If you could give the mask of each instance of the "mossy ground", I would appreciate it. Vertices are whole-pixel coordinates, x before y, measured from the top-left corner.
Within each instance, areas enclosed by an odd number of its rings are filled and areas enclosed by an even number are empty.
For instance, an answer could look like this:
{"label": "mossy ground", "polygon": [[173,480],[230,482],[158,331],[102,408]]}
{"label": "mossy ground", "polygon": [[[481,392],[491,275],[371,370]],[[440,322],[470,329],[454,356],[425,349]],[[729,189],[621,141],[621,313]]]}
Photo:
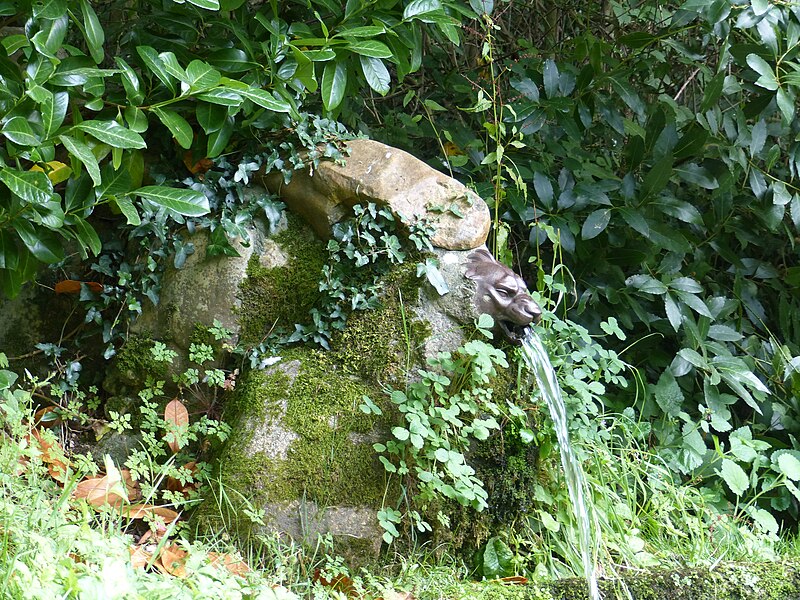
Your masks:
{"label": "mossy ground", "polygon": [[[721,563],[712,569],[702,568],[664,569],[644,571],[626,574],[619,578],[600,580],[599,585],[603,600],[795,600],[800,597],[800,561],[783,562],[743,563]],[[566,579],[553,582],[540,582],[517,585],[499,582],[470,583],[453,581],[451,585],[438,587],[430,594],[415,592],[414,597],[423,600],[444,598],[461,600],[589,600],[588,589],[585,581],[578,579]]]}

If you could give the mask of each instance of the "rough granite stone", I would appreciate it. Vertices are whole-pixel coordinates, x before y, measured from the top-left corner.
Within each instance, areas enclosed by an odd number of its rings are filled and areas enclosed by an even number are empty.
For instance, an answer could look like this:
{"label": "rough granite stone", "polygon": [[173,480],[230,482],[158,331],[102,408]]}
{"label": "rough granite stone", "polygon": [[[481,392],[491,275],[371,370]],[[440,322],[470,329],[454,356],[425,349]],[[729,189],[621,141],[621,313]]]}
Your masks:
{"label": "rough granite stone", "polygon": [[280,173],[265,177],[264,182],[268,189],[279,194],[290,208],[305,218],[321,237],[329,239],[332,225],[347,216],[352,205],[370,202],[386,206],[412,224],[424,218],[436,229],[431,241],[435,247],[451,250],[469,250],[484,244],[491,224],[489,209],[481,198],[458,181],[439,172],[408,153],[375,141],[362,139],[347,142],[351,153],[344,165],[324,160],[311,172],[304,170],[296,171],[289,185],[284,185]]}

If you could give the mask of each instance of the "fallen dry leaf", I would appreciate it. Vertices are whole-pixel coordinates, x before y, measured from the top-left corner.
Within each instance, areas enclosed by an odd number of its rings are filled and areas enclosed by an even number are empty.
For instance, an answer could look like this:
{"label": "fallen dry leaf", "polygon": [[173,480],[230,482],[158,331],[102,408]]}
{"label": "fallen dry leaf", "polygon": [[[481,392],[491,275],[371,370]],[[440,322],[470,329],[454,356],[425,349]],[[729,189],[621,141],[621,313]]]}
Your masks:
{"label": "fallen dry leaf", "polygon": [[31,429],[31,435],[36,441],[40,449],[42,461],[47,465],[48,471],[51,477],[60,483],[64,483],[69,462],[62,447],[55,441],[47,440],[38,429]]}
{"label": "fallen dry leaf", "polygon": [[[189,421],[189,417],[187,409],[179,399],[175,398],[166,405],[164,413],[164,419],[178,427],[183,427],[188,425]],[[168,445],[174,454],[181,448],[177,439],[169,439]]]}
{"label": "fallen dry leaf", "polygon": [[392,590],[385,593],[382,598],[384,600],[415,600],[412,592],[400,591],[396,591]]}
{"label": "fallen dry leaf", "polygon": [[107,476],[95,477],[85,479],[78,483],[72,495],[77,498],[84,498],[92,506],[99,507],[107,504],[116,507],[122,506],[123,500],[122,496],[110,491],[117,483]]}
{"label": "fallen dry leaf", "polygon": [[174,576],[180,578],[185,578],[187,574],[184,565],[187,553],[176,544],[172,544],[162,550],[159,558],[165,569]]}
{"label": "fallen dry leaf", "polygon": [[122,507],[121,513],[126,516],[133,519],[142,519],[148,516],[156,515],[161,517],[166,525],[180,518],[179,514],[173,510],[163,507],[146,504],[138,504]]}
{"label": "fallen dry leaf", "polygon": [[104,289],[102,284],[92,281],[88,282],[84,282],[73,280],[64,280],[55,284],[55,294],[79,294],[81,290],[81,284],[85,284],[93,293],[101,293]]}
{"label": "fallen dry leaf", "polygon": [[227,553],[221,553],[209,552],[208,555],[211,566],[212,565],[219,568],[224,568],[235,575],[243,577],[251,570],[249,566],[243,559]]}
{"label": "fallen dry leaf", "polygon": [[[200,485],[196,482],[182,484],[178,479],[168,476],[166,482],[166,489],[170,491],[186,493],[192,490],[197,490]],[[182,466],[194,476],[197,472],[197,466],[195,461],[192,461]]]}
{"label": "fallen dry leaf", "polygon": [[153,555],[140,546],[131,546],[129,549],[131,557],[131,563],[134,568],[142,568],[146,567]]}
{"label": "fallen dry leaf", "polygon": [[504,584],[509,585],[524,585],[528,583],[528,579],[522,576],[507,576],[509,577],[504,577],[497,580]]}

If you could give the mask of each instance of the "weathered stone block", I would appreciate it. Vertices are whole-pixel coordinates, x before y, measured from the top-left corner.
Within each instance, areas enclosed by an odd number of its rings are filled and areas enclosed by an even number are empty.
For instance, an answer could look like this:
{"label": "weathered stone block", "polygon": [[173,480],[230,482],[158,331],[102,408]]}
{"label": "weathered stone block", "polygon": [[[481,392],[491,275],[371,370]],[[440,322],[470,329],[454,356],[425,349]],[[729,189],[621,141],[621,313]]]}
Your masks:
{"label": "weathered stone block", "polygon": [[491,222],[488,206],[479,196],[454,179],[443,174],[406,152],[375,141],[359,139],[347,143],[351,153],[344,165],[328,161],[321,162],[313,172],[304,170],[296,171],[289,185],[284,185],[282,176],[276,173],[264,178],[265,185],[272,191],[279,194],[290,208],[305,218],[322,238],[330,238],[331,226],[348,215],[352,206],[370,202],[386,206],[412,224],[424,218],[436,228],[431,242],[437,247],[450,250],[466,250],[475,248],[485,243]]}

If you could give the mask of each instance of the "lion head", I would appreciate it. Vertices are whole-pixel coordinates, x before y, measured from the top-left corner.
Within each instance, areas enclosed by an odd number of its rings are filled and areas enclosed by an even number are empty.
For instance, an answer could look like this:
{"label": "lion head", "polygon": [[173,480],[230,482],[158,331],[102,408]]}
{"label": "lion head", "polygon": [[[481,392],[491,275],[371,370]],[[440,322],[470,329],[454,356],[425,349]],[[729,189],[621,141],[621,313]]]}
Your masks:
{"label": "lion head", "polygon": [[475,305],[478,312],[490,315],[495,323],[494,332],[503,336],[512,343],[520,344],[525,335],[526,328],[541,318],[541,309],[531,297],[522,278],[497,260],[485,249],[481,248],[469,255],[465,275],[476,282],[477,286],[475,298]]}

